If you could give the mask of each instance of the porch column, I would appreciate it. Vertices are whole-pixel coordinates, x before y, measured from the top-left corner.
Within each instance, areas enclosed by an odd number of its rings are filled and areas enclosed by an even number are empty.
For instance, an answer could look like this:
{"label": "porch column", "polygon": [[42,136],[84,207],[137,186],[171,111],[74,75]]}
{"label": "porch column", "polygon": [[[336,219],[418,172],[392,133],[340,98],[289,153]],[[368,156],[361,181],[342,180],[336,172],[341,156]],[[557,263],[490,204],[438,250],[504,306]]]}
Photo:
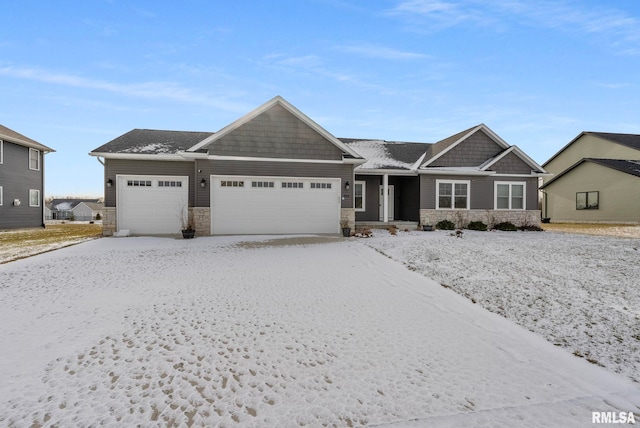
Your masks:
{"label": "porch column", "polygon": [[383,177],[383,222],[386,223],[388,222],[388,216],[389,211],[388,202],[389,204],[388,197],[388,174],[384,174]]}

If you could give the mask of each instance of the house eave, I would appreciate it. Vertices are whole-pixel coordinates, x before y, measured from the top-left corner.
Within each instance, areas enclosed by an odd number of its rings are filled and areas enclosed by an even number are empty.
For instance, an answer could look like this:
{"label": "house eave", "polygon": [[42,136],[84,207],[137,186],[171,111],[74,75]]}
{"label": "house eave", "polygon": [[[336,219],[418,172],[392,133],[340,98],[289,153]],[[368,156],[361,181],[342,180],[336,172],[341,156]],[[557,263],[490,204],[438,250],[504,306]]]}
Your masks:
{"label": "house eave", "polygon": [[323,159],[286,158],[260,157],[224,156],[218,155],[208,155],[204,157],[209,160],[230,161],[238,161],[261,162],[291,163],[306,163],[329,164],[353,164],[358,165],[366,161],[363,159],[355,159],[349,158],[337,160]]}
{"label": "house eave", "polygon": [[121,153],[108,153],[90,152],[89,154],[90,156],[101,157],[105,159],[135,160],[144,160],[167,161],[180,161],[187,162],[192,160],[186,157],[181,154],[143,154]]}
{"label": "house eave", "polygon": [[357,175],[386,175],[407,176],[416,176],[417,172],[414,170],[389,169],[383,169],[367,168],[365,169],[355,169],[354,172]]}
{"label": "house eave", "polygon": [[495,171],[466,170],[452,169],[446,169],[419,169],[418,172],[419,174],[430,175],[449,175],[472,176],[489,176],[496,175]]}

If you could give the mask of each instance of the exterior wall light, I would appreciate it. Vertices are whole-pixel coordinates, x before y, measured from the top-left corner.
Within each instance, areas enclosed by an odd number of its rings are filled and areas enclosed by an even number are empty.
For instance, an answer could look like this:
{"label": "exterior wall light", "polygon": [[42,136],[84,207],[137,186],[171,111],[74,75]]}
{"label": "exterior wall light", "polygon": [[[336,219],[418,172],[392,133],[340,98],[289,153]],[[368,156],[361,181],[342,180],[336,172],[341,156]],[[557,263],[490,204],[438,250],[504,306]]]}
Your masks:
{"label": "exterior wall light", "polygon": [[107,187],[112,187],[113,183],[113,180],[110,178],[109,178],[106,183]]}
{"label": "exterior wall light", "polygon": [[350,189],[350,185],[349,181],[346,181],[345,184],[345,189],[348,190]]}
{"label": "exterior wall light", "polygon": [[200,187],[205,188],[206,186],[206,181],[203,177],[200,182]]}

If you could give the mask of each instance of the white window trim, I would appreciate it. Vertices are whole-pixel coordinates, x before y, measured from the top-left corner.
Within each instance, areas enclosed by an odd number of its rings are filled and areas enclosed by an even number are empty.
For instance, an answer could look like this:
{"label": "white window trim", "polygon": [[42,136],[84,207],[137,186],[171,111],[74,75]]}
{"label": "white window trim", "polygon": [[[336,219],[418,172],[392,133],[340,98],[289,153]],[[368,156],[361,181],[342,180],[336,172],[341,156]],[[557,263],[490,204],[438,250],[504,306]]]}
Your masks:
{"label": "white window trim", "polygon": [[[32,207],[39,207],[40,205],[40,190],[36,189],[29,189],[29,206]],[[38,203],[37,205],[33,205],[31,199],[32,192],[37,192],[38,198]]]}
{"label": "white window trim", "polygon": [[3,204],[3,186],[0,186],[0,206],[4,205]]}
{"label": "white window trim", "polygon": [[[366,181],[362,181],[358,180],[354,182],[354,206],[355,212],[362,212],[366,211]],[[362,208],[355,208],[355,187],[358,185],[362,185]]]}
{"label": "white window trim", "polygon": [[[41,158],[40,155],[40,150],[31,148],[29,148],[29,169],[39,171],[40,169]],[[32,152],[36,152],[38,157],[37,158],[37,168],[32,168],[31,165],[31,154]]]}
{"label": "white window trim", "polygon": [[[470,210],[471,201],[470,198],[470,194],[471,180],[456,180],[440,179],[436,179],[436,192],[435,205],[437,210]],[[466,196],[467,200],[467,208],[453,208],[452,206],[448,207],[439,207],[439,196],[440,198],[439,189],[439,185],[442,183],[449,183],[453,184],[452,189],[452,205],[455,205],[455,184],[467,184],[467,192]]]}
{"label": "white window trim", "polygon": [[3,164],[4,144],[4,141],[2,140],[0,140],[0,164]]}
{"label": "white window trim", "polygon": [[[509,182],[505,181],[495,181],[494,184],[494,210],[498,210],[505,211],[510,210],[521,211],[525,211],[527,203],[526,192],[526,182],[520,181],[513,181]],[[497,189],[498,185],[509,185],[509,196],[508,200],[509,208],[498,208],[498,195]],[[523,186],[523,208],[512,208],[512,185],[518,185]]]}

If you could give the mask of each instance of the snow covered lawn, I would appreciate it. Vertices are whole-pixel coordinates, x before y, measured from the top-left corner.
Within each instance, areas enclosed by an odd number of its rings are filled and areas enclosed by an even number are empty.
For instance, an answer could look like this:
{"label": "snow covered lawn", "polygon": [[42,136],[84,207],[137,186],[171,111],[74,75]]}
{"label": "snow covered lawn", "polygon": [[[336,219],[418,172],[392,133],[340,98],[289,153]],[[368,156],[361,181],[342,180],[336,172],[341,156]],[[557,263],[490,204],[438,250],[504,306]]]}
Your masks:
{"label": "snow covered lawn", "polygon": [[543,336],[550,342],[592,362],[640,383],[640,239],[631,239],[546,232],[483,232],[465,231],[462,239],[454,238],[447,231],[399,233],[393,240],[386,231],[380,231],[367,243],[418,272],[457,292],[491,311],[501,315]]}
{"label": "snow covered lawn", "polygon": [[[402,240],[408,245],[448,239],[446,246],[469,252],[464,245],[506,238],[489,233],[457,239],[435,233],[356,240],[291,238],[267,245],[262,238],[209,237],[186,241],[163,238],[112,238],[92,241],[0,266],[0,425],[43,426],[253,426],[257,427],[328,426],[590,426],[593,411],[637,412],[640,408],[640,385],[579,358],[520,327],[370,248],[369,243],[394,256],[402,253]],[[496,259],[494,275],[517,264]],[[571,262],[555,258],[549,269],[560,271]],[[513,248],[525,243],[514,234]],[[475,257],[489,259],[483,251]]]}

